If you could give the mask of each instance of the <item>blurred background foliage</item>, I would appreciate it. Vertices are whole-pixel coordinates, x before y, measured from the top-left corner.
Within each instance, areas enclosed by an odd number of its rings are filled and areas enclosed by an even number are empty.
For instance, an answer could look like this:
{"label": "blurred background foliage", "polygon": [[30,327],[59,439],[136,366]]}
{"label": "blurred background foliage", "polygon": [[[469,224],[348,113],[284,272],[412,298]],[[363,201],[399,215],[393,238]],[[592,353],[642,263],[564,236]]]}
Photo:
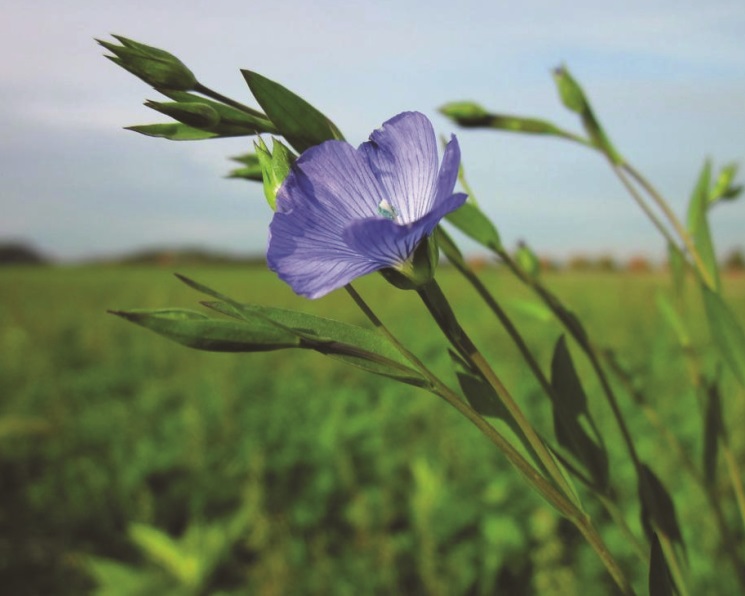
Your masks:
{"label": "blurred background foliage", "polygon": [[[614,587],[597,558],[574,529],[547,506],[468,422],[429,393],[370,375],[314,353],[291,351],[244,355],[204,353],[185,349],[106,314],[106,310],[170,304],[191,307],[201,297],[157,267],[9,267],[0,271],[0,577],[6,594],[370,594],[613,593]],[[632,388],[643,391],[694,460],[700,461],[703,419],[688,377],[684,354],[654,305],[656,295],[670,284],[663,274],[594,271],[545,274],[548,284],[578,313],[594,339],[612,348],[632,377]],[[653,465],[675,499],[688,550],[692,593],[736,593],[734,576],[718,557],[715,525],[703,495],[686,476],[677,457],[630,399],[627,385],[617,387],[641,457]],[[466,328],[542,433],[553,436],[550,406],[510,342],[455,274],[443,267],[440,278]],[[299,299],[269,272],[252,267],[186,265],[178,271],[243,301],[296,309],[367,325],[344,292],[316,302]],[[378,276],[368,276],[357,287],[393,331],[445,379],[456,385],[444,344],[413,294],[392,291]],[[482,278],[510,311],[546,371],[561,328],[545,318],[524,287],[507,274],[485,266]],[[640,534],[634,471],[626,459],[617,429],[579,353],[574,356],[594,414],[609,447],[612,471],[629,526]],[[640,587],[646,582],[647,565],[636,558],[626,539],[589,497],[585,502],[610,547]],[[706,367],[709,345],[699,299],[691,288],[689,327]],[[743,392],[725,377],[722,393],[727,420],[745,420]],[[745,316],[745,278],[725,277],[725,293],[741,318]],[[745,439],[736,431],[731,438],[738,459],[745,463]]]}

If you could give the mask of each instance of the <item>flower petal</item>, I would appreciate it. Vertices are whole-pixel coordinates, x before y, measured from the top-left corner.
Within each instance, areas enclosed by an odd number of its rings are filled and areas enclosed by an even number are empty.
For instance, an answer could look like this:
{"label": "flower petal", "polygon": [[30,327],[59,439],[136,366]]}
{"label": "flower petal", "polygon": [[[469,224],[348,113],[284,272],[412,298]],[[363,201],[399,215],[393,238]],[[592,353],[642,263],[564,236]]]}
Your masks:
{"label": "flower petal", "polygon": [[460,167],[461,155],[459,145],[456,136],[451,134],[451,139],[446,145],[436,184],[435,196],[433,202],[433,206],[437,206],[440,202],[445,200],[453,194],[453,190],[457,181]]}
{"label": "flower petal", "polygon": [[417,247],[434,229],[444,216],[458,208],[465,202],[467,195],[463,193],[455,193],[440,202],[432,211],[413,223],[406,225],[400,225],[391,220],[376,218],[360,220],[351,223],[344,233],[344,238],[350,249],[378,264],[377,269],[397,266],[409,259]]}
{"label": "flower petal", "polygon": [[421,241],[432,232],[442,217],[462,204],[467,196],[452,193],[457,177],[460,153],[455,136],[450,140],[438,173],[437,143],[432,125],[423,114],[411,112],[398,115],[388,121],[357,149],[341,141],[329,141],[308,150],[296,161],[277,194],[277,210],[271,223],[267,259],[269,266],[300,295],[317,298],[365,274],[387,267],[395,267],[410,258]]}
{"label": "flower petal", "polygon": [[423,114],[416,112],[405,112],[389,120],[370,135],[370,140],[359,146],[359,153],[365,156],[373,173],[385,190],[386,198],[399,214],[399,223],[411,223],[425,215],[431,208],[434,197],[438,163],[438,154],[436,137],[431,123]]}
{"label": "flower petal", "polygon": [[305,152],[296,162],[277,194],[277,211],[270,225],[270,236],[267,253],[268,266],[301,295],[316,298],[344,285],[355,278],[375,270],[375,265],[348,246],[343,238],[343,232],[351,221],[377,216],[379,204],[383,197],[381,187],[373,176],[365,159],[351,146],[341,141],[328,141]]}
{"label": "flower petal", "polygon": [[385,197],[383,187],[374,176],[365,158],[348,143],[341,141],[327,141],[304,152],[293,166],[290,173],[277,193],[277,210],[285,212],[299,208],[304,209],[309,206],[320,211],[324,209],[335,222],[345,222],[353,218],[377,216],[377,207]]}

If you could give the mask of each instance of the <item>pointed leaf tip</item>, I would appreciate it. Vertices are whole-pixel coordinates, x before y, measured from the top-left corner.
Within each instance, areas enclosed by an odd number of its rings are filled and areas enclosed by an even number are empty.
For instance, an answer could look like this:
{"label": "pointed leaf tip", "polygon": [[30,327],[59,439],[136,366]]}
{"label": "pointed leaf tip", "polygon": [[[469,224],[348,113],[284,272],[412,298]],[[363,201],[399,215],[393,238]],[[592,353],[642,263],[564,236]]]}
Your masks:
{"label": "pointed leaf tip", "polygon": [[304,151],[310,147],[332,139],[343,140],[343,135],[332,121],[317,109],[299,96],[283,86],[255,72],[248,70],[240,70],[244,77],[253,95],[268,117],[277,128],[282,136],[299,152]]}

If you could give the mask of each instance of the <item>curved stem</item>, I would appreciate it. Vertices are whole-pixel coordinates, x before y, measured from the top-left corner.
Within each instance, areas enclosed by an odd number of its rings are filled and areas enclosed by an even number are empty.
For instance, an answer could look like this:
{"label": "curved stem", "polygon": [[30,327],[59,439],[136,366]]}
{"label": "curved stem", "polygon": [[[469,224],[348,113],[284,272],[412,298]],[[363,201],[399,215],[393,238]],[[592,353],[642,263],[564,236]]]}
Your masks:
{"label": "curved stem", "polygon": [[622,168],[611,161],[610,164],[614,173],[618,178],[637,204],[644,212],[653,224],[662,235],[668,243],[677,246],[676,242],[665,227],[661,221],[626,177]]}
{"label": "curved stem", "polygon": [[712,289],[715,288],[713,280],[688,232],[677,217],[663,197],[645,177],[628,163],[624,163],[623,168],[647,193],[667,218],[684,244],[687,250],[695,262],[697,269],[707,285]]}
{"label": "curved stem", "polygon": [[605,373],[593,348],[587,337],[579,332],[575,321],[570,318],[569,312],[562,306],[558,299],[536,280],[525,275],[519,268],[506,251],[499,251],[498,254],[514,274],[538,294],[557,317],[578,344],[588,359],[601,385],[604,394],[610,406],[629,453],[637,470],[641,469],[641,463],[629,430],[619,406],[618,401]]}
{"label": "curved stem", "polygon": [[259,111],[219,93],[197,82],[194,87],[194,91],[237,109],[243,112],[251,115],[255,117],[264,119],[269,121],[266,115]]}
{"label": "curved stem", "polygon": [[417,290],[422,300],[445,335],[461,356],[477,370],[482,377],[495,391],[522,432],[551,477],[566,495],[581,508],[577,495],[556,463],[546,446],[515,401],[510,393],[479,351],[456,319],[455,315],[436,281],[432,280]]}
{"label": "curved stem", "polygon": [[[450,261],[456,268],[471,284],[487,305],[494,313],[515,344],[531,370],[534,376],[548,396],[555,401],[553,388],[518,330],[498,302],[476,274],[463,262],[454,259]],[[558,454],[555,454],[564,467],[568,469],[596,494],[605,508],[632,544],[637,555],[646,563],[647,553],[626,523],[617,505],[610,494],[599,492],[597,488],[568,462]]]}
{"label": "curved stem", "polygon": [[478,428],[507,458],[510,462],[537,491],[563,515],[575,525],[598,555],[623,594],[633,596],[634,590],[591,522],[589,517],[581,511],[548,481],[490,424],[458,395],[443,383],[414,355],[405,348],[385,326],[350,284],[344,287],[355,302],[376,328],[384,334],[422,373],[432,383],[436,394],[457,410]]}

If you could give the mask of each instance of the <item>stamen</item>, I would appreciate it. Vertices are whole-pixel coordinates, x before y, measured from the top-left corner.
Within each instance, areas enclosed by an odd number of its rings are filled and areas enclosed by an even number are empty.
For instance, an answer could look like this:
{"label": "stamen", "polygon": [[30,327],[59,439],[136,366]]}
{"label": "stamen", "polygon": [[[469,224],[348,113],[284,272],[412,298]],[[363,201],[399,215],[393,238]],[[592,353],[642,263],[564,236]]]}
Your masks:
{"label": "stamen", "polygon": [[378,214],[386,218],[391,220],[395,220],[398,214],[396,210],[390,203],[387,199],[383,199],[378,206]]}

